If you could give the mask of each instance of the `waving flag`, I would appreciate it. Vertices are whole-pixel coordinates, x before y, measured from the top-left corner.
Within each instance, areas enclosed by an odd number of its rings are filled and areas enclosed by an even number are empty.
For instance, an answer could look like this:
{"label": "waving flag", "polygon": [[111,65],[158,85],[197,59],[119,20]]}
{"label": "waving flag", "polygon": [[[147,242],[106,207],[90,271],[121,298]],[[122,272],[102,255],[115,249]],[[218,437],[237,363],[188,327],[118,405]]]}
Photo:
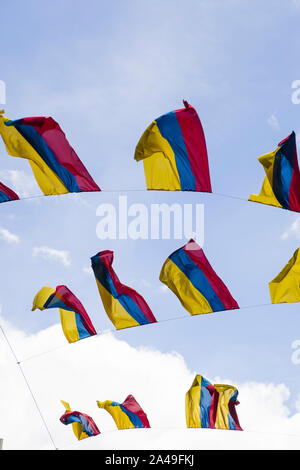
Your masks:
{"label": "waving flag", "polygon": [[116,329],[120,329],[152,323],[157,321],[143,297],[134,290],[120,282],[112,266],[114,254],[110,249],[99,253],[91,258],[92,266],[101,298],[106,312]]}
{"label": "waving flag", "polygon": [[208,313],[225,310],[238,309],[238,305],[223,282],[217,275],[209,263],[203,251],[197,243],[191,239],[186,245],[178,249],[168,257],[163,266],[159,277],[160,281],[167,285],[178,298],[185,309],[192,315]]}
{"label": "waving flag", "polygon": [[146,415],[140,406],[132,395],[129,395],[126,399],[122,404],[112,401],[107,400],[103,402],[97,401],[98,408],[103,408],[110,413],[114,420],[119,430],[123,429],[138,428],[150,428],[150,425]]}
{"label": "waving flag", "polygon": [[84,166],[67,140],[64,133],[56,121],[50,117],[31,117],[14,120],[10,120],[3,116],[0,116],[0,132],[9,155],[28,159],[37,182],[40,188],[45,195],[56,195],[71,192],[94,191],[100,191],[100,189],[94,181]]}
{"label": "waving flag", "polygon": [[194,108],[184,101],[185,108],[170,112],[158,118],[150,124],[140,139],[136,147],[134,159],[137,161],[143,160],[147,187],[148,189],[159,190],[174,190],[191,191],[212,192],[211,187],[207,152],[205,138],[202,126],[199,118]]}
{"label": "waving flag", "polygon": [[274,151],[257,158],[263,166],[266,174],[261,191],[259,195],[251,194],[248,200],[283,208],[289,210],[300,212],[300,178],[297,155],[296,140],[295,134],[293,131],[288,137],[278,144],[278,148]]}
{"label": "waving flag", "polygon": [[18,195],[12,190],[0,182],[0,203],[19,199]]}
{"label": "waving flag", "polygon": [[62,327],[66,339],[71,343],[97,334],[87,313],[79,300],[67,287],[62,285],[63,286],[57,286],[56,290],[47,286],[43,287],[36,295],[33,302],[33,306],[32,310],[38,309],[42,310],[50,308],[59,308]]}
{"label": "waving flag", "polygon": [[291,258],[282,270],[269,284],[271,300],[273,304],[280,303],[291,303],[300,301],[300,249],[298,248],[294,253],[293,257]]}
{"label": "waving flag", "polygon": [[78,440],[81,440],[90,437],[95,436],[101,434],[97,426],[91,417],[83,413],[76,411],[71,411],[70,406],[67,402],[62,401],[62,402],[66,409],[66,412],[60,417],[60,421],[65,425],[72,424],[73,431]]}
{"label": "waving flag", "polygon": [[210,428],[214,429],[243,430],[240,426],[235,407],[240,403],[237,400],[238,394],[238,390],[234,387],[230,385],[220,384],[213,385],[201,375],[196,375],[192,385],[186,395],[186,422],[188,428]]}

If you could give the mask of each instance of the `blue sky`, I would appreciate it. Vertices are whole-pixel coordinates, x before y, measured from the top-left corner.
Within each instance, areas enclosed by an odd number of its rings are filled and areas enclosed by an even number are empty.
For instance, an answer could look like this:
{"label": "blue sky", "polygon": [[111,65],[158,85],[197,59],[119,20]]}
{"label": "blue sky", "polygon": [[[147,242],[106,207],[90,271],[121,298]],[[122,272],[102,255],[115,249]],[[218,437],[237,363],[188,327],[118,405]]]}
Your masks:
{"label": "blue sky", "polygon": [[[115,253],[114,268],[122,281],[139,291],[148,302],[158,320],[187,315],[185,319],[117,332],[117,336],[134,347],[156,348],[163,353],[175,351],[182,355],[189,369],[230,378],[234,381],[284,382],[291,390],[290,409],[294,411],[294,399],[299,393],[299,368],[291,362],[291,342],[300,337],[300,313],[298,304],[256,307],[189,318],[173,293],[161,290],[158,278],[164,259],[187,240],[99,240],[96,235],[97,207],[102,203],[112,203],[117,207],[119,194],[128,195],[128,203],[188,203],[205,205],[205,237],[204,250],[208,259],[241,307],[269,304],[268,282],[275,277],[299,245],[300,234],[295,213],[247,202],[249,195],[260,190],[264,175],[257,157],[276,148],[278,142],[294,131],[300,134],[299,107],[291,102],[291,83],[299,77],[298,58],[300,5],[297,1],[275,0],[263,3],[258,1],[155,1],[150,2],[89,0],[87,4],[74,0],[54,1],[48,4],[30,1],[1,4],[2,38],[0,79],[5,81],[7,89],[6,117],[15,119],[26,116],[50,115],[59,122],[71,144],[103,191],[99,193],[31,199],[1,205],[0,227],[17,236],[18,241],[0,239],[2,270],[0,297],[3,318],[27,334],[34,334],[57,323],[59,319],[56,310],[31,312],[32,298],[43,285],[66,284],[84,304],[98,332],[112,327],[103,309],[93,276],[85,272],[91,256],[104,249],[112,249]],[[143,167],[134,161],[134,150],[139,137],[150,122],[161,114],[182,107],[182,99],[186,99],[197,109],[206,136],[213,194],[146,192]],[[25,196],[38,193],[26,161],[9,157],[0,144],[0,179],[10,186],[26,188]],[[33,250],[44,246],[67,253],[68,259],[46,259],[33,255]],[[238,198],[221,197],[220,193]]]}

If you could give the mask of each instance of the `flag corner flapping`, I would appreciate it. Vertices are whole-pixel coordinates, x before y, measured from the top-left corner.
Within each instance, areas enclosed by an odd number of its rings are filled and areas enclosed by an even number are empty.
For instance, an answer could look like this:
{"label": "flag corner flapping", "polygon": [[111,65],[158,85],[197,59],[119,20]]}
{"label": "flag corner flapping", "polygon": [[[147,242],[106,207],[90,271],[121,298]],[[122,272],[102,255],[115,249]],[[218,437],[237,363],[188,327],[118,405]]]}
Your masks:
{"label": "flag corner flapping", "polygon": [[142,428],[150,428],[150,424],[146,414],[143,410],[139,404],[132,395],[128,395],[122,404],[114,401],[108,400],[102,402],[97,400],[97,406],[102,409],[105,409],[112,417],[116,425],[119,430],[125,429]]}
{"label": "flag corner flapping", "polygon": [[[100,432],[96,424],[92,418],[88,415],[84,413],[77,411],[71,411],[70,409],[66,409],[65,413],[60,417],[61,424],[67,425],[72,424],[73,431],[77,439],[80,440],[90,437],[98,436]],[[63,404],[66,403],[62,401]],[[69,406],[67,402],[66,405]]]}
{"label": "flag corner flapping", "polygon": [[63,331],[65,336],[69,343],[72,343],[77,341],[97,334],[97,333],[86,311],[79,300],[70,290],[67,286],[61,285],[56,287],[56,289],[46,286],[39,290],[34,299],[32,310],[38,309],[43,310],[50,308],[58,308],[60,312],[60,318]]}
{"label": "flag corner flapping", "polygon": [[215,272],[206,257],[202,248],[191,238],[184,246],[178,249],[169,256],[164,263],[159,276],[160,281],[166,285],[178,298],[184,308],[192,315],[204,314],[218,311],[239,309],[239,305],[231,295],[227,287]]}
{"label": "flag corner flapping", "polygon": [[269,287],[271,300],[272,304],[281,303],[292,303],[300,301],[300,248],[295,250],[295,251],[292,257],[283,268],[279,273],[273,280],[269,282]]}
{"label": "flag corner flapping", "polygon": [[114,255],[113,251],[109,250],[105,250],[98,253],[91,258],[92,267],[95,277],[101,299],[105,310],[109,318],[117,329],[127,328],[149,324],[157,321],[144,298],[135,290],[121,283],[112,266]]}
{"label": "flag corner flapping", "polygon": [[263,167],[265,172],[265,176],[261,190],[259,194],[251,194],[247,200],[273,206],[297,212],[300,212],[300,176],[298,163],[296,137],[295,133],[293,130],[290,135],[280,142],[275,150],[258,158]]}
{"label": "flag corner flapping", "polygon": [[64,194],[70,192],[81,192],[100,191],[99,186],[95,182],[69,143],[64,133],[57,122],[51,117],[28,117],[15,120],[11,120],[0,114],[0,133],[4,142],[7,152],[10,156],[24,158],[28,160],[37,182],[44,195],[55,195]]}
{"label": "flag corner flapping", "polygon": [[234,386],[225,384],[213,384],[201,375],[197,374],[189,390],[187,391],[185,400],[186,424],[188,428],[206,428],[217,429],[238,430],[242,431],[236,411],[236,406],[240,403],[237,401],[238,391]]}
{"label": "flag corner flapping", "polygon": [[153,121],[144,132],[136,146],[134,158],[137,162],[143,160],[147,189],[152,190],[173,190],[208,192],[212,192],[206,143],[202,125],[196,110],[185,100],[183,100],[184,108],[173,111],[163,115]]}
{"label": "flag corner flapping", "polygon": [[5,202],[7,202],[15,200],[19,200],[19,196],[10,188],[5,185],[3,184],[5,183],[0,182],[0,203]]}

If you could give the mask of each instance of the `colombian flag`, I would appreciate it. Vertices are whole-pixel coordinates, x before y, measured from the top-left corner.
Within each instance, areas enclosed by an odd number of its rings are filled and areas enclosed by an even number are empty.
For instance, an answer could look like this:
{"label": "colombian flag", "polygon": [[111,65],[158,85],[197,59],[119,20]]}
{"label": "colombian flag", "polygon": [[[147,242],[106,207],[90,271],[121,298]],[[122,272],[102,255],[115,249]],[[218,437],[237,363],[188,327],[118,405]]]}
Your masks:
{"label": "colombian flag", "polygon": [[111,250],[106,250],[99,253],[91,258],[92,266],[101,298],[106,312],[116,329],[120,329],[152,323],[157,321],[143,297],[131,288],[121,283],[116,274],[112,266],[114,254]]}
{"label": "colombian flag", "polygon": [[280,273],[269,283],[269,288],[270,292],[271,300],[273,304],[280,303],[291,303],[300,301],[300,250],[299,248],[294,252],[293,256],[284,267]]}
{"label": "colombian flag", "polygon": [[110,413],[115,422],[118,429],[145,428],[150,428],[150,425],[147,416],[133,396],[129,395],[122,404],[112,401],[107,400],[103,402],[97,401],[98,408],[103,408]]}
{"label": "colombian flag", "polygon": [[12,190],[0,182],[0,203],[19,199],[18,195]]}
{"label": "colombian flag", "polygon": [[66,409],[66,412],[60,417],[60,421],[65,425],[72,424],[73,431],[78,440],[80,440],[100,434],[100,431],[91,417],[83,413],[76,411],[71,411],[70,406],[67,402],[62,401],[62,402]]}
{"label": "colombian flag", "polygon": [[223,282],[217,275],[209,263],[203,251],[197,243],[191,239],[186,245],[177,250],[168,257],[163,266],[159,277],[160,281],[168,286],[178,298],[185,309],[192,315],[208,313],[225,310],[238,309],[238,305]]}
{"label": "colombian flag", "polygon": [[257,158],[263,166],[266,174],[261,191],[259,195],[251,194],[249,198],[250,201],[261,203],[283,208],[289,210],[300,212],[300,178],[297,155],[296,138],[294,131],[288,137],[278,144],[278,148],[274,151]]}
{"label": "colombian flag", "polygon": [[70,343],[92,336],[97,334],[89,317],[83,306],[77,297],[65,286],[61,285],[62,286],[57,286],[56,290],[47,286],[43,287],[36,295],[33,302],[33,306],[32,310],[38,309],[43,310],[49,308],[59,308],[62,327],[65,336]]}
{"label": "colombian flag", "polygon": [[207,152],[205,138],[202,126],[199,118],[194,108],[184,101],[185,108],[173,111],[161,116],[154,121],[147,128],[137,144],[134,157],[136,161],[143,160],[147,187],[148,189],[159,190],[174,190],[189,191],[212,192],[210,178]]}
{"label": "colombian flag", "polygon": [[188,428],[209,428],[214,429],[243,430],[240,426],[235,407],[240,403],[237,401],[238,391],[234,386],[223,384],[217,384],[213,385],[201,375],[196,375],[192,385],[186,395],[186,401],[185,405],[186,411],[186,422]]}
{"label": "colombian flag", "polygon": [[100,189],[94,181],[73,149],[66,138],[64,133],[56,121],[51,117],[29,117],[16,120],[10,120],[3,116],[0,116],[0,132],[9,155],[28,159],[37,182],[40,188],[45,195],[56,195],[71,192],[94,191],[100,191]]}

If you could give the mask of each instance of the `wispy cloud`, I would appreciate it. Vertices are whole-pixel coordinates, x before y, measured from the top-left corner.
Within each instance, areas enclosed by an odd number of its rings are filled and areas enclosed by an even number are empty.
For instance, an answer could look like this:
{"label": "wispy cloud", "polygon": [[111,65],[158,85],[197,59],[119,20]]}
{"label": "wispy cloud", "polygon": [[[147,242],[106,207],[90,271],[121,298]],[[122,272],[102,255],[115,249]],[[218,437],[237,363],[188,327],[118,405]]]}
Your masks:
{"label": "wispy cloud", "polygon": [[0,180],[6,184],[17,193],[20,198],[28,197],[32,196],[41,195],[41,192],[32,174],[25,173],[24,171],[16,170],[0,170]]}
{"label": "wispy cloud", "polygon": [[159,291],[163,293],[166,293],[168,291],[168,287],[166,285],[163,285],[159,286]]}
{"label": "wispy cloud", "polygon": [[83,272],[88,275],[92,275],[93,274],[93,270],[92,270],[91,266],[84,266],[82,269]]}
{"label": "wispy cloud", "polygon": [[143,286],[150,288],[152,287],[152,284],[148,281],[146,279],[142,278],[140,281]]}
{"label": "wispy cloud", "polygon": [[285,230],[281,236],[281,239],[284,240],[288,239],[291,236],[293,236],[297,238],[298,239],[300,239],[300,217],[298,217],[292,224],[289,228]]}
{"label": "wispy cloud", "polygon": [[32,253],[33,257],[41,257],[48,260],[50,259],[61,263],[66,266],[70,266],[71,262],[71,257],[69,252],[65,250],[59,250],[45,246],[40,246],[42,247],[34,247]]}
{"label": "wispy cloud", "polygon": [[275,130],[279,130],[280,128],[279,122],[274,112],[268,117],[267,121],[268,125]]}
{"label": "wispy cloud", "polygon": [[19,236],[15,234],[14,234],[8,230],[0,227],[0,235],[2,239],[6,242],[11,244],[14,243],[19,243]]}

